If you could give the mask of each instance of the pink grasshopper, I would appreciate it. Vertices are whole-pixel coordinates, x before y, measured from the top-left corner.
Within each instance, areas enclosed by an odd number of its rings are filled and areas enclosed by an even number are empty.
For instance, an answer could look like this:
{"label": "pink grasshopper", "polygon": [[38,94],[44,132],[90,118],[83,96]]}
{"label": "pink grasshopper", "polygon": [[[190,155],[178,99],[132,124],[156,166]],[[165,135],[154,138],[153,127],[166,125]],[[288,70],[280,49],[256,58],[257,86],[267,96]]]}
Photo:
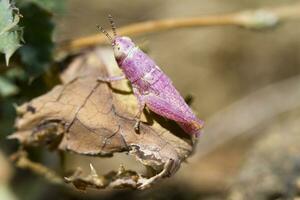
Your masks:
{"label": "pink grasshopper", "polygon": [[102,27],[98,27],[107,37],[111,41],[114,52],[114,55],[118,65],[123,71],[124,75],[111,77],[102,77],[98,78],[99,81],[110,82],[120,80],[127,78],[131,83],[134,94],[137,98],[139,105],[139,111],[137,112],[136,119],[135,129],[139,130],[140,118],[143,110],[146,106],[152,111],[168,119],[174,120],[187,133],[193,136],[199,137],[204,123],[202,120],[198,119],[173,85],[171,80],[168,77],[156,64],[152,59],[135,45],[129,37],[117,35],[115,24],[110,14],[109,19],[113,31],[114,37],[111,37]]}

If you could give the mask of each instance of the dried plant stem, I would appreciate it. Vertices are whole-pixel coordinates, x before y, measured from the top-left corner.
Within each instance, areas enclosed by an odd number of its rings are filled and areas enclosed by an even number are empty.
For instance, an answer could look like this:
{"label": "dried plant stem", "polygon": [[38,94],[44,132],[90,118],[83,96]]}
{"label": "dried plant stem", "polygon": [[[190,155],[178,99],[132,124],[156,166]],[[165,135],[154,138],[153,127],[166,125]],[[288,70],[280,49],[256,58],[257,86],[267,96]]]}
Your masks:
{"label": "dried plant stem", "polygon": [[27,156],[27,152],[20,150],[11,156],[11,160],[16,163],[16,166],[23,169],[27,169],[30,170],[36,174],[46,178],[50,182],[56,184],[61,184],[64,182],[62,178],[58,176],[55,172],[50,169],[39,163],[34,162],[30,160]]}
{"label": "dried plant stem", "polygon": [[[211,16],[207,16],[191,18],[179,19],[172,19],[156,20],[137,23],[122,27],[118,29],[118,34],[123,35],[134,36],[149,33],[169,30],[181,28],[195,27],[214,26],[238,26],[255,29],[260,29],[272,27],[278,24],[278,22],[290,19],[300,19],[300,3],[297,4],[286,6],[270,9],[265,9],[249,10],[230,14]],[[93,35],[63,42],[58,46],[57,53],[61,52],[72,51],[85,48],[90,47],[107,42],[107,38],[101,34]]]}

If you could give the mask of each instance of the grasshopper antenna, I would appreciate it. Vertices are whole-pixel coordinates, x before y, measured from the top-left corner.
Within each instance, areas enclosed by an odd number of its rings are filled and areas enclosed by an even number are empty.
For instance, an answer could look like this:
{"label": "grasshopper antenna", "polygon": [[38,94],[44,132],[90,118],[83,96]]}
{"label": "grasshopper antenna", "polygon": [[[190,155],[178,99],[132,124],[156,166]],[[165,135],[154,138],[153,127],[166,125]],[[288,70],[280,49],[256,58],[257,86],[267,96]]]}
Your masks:
{"label": "grasshopper antenna", "polygon": [[98,25],[97,27],[102,33],[106,35],[106,36],[111,42],[112,43],[113,43],[113,39],[104,28]]}
{"label": "grasshopper antenna", "polygon": [[115,38],[117,36],[115,23],[113,19],[112,15],[109,14],[108,17],[109,21],[111,25],[111,27]]}

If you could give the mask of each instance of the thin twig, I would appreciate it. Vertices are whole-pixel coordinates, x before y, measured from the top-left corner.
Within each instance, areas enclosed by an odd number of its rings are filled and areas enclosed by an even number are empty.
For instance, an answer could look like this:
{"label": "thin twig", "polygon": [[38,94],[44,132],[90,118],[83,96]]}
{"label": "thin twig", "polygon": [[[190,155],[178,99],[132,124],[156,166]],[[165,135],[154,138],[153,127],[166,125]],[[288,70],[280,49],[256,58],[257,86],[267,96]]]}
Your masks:
{"label": "thin twig", "polygon": [[43,165],[42,164],[31,161],[27,156],[27,152],[20,150],[11,156],[11,160],[16,163],[16,166],[23,169],[27,169],[30,170],[36,174],[46,178],[48,180],[52,183],[57,184],[61,184],[64,182],[62,178],[55,173],[55,172]]}
{"label": "thin twig", "polygon": [[[239,26],[247,28],[258,29],[268,28],[277,25],[280,21],[296,19],[300,19],[300,3],[297,3],[293,5],[286,6],[270,9],[262,9],[250,10],[229,14],[210,16],[196,17],[192,18],[178,19],[172,19],[156,20],[137,23],[122,27],[118,29],[118,33],[121,35],[135,36],[143,34],[169,30],[181,28],[196,27],[215,26]],[[106,37],[100,33],[93,35],[63,42],[58,46],[57,53],[58,55],[61,52],[67,52],[81,49],[91,47],[108,42]]]}

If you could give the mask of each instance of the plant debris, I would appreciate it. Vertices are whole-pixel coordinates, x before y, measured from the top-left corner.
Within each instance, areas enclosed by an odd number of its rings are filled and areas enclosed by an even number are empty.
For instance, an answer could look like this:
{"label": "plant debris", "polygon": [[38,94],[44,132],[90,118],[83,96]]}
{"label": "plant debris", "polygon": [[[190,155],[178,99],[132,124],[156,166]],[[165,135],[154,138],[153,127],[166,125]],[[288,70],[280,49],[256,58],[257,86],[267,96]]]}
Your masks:
{"label": "plant debris", "polygon": [[88,187],[95,188],[119,188],[126,187],[144,189],[164,178],[174,175],[180,165],[192,152],[194,143],[190,137],[174,123],[163,118],[149,111],[145,111],[142,117],[142,122],[138,133],[134,131],[135,118],[138,108],[136,97],[132,94],[131,88],[126,80],[110,84],[97,82],[97,77],[111,76],[121,73],[115,62],[111,50],[100,48],[78,56],[61,75],[62,84],[55,87],[46,94],[36,98],[29,102],[17,107],[18,117],[15,124],[17,131],[9,137],[18,139],[22,146],[47,146],[53,150],[67,151],[89,156],[112,156],[116,152],[126,152],[136,157],[137,160],[147,167],[152,169],[157,173],[150,175],[141,175],[136,172],[122,169],[103,176],[98,176],[95,169],[91,166],[91,174],[84,178],[78,170],[71,176],[66,178],[66,182],[73,183],[77,188],[84,189]]}

